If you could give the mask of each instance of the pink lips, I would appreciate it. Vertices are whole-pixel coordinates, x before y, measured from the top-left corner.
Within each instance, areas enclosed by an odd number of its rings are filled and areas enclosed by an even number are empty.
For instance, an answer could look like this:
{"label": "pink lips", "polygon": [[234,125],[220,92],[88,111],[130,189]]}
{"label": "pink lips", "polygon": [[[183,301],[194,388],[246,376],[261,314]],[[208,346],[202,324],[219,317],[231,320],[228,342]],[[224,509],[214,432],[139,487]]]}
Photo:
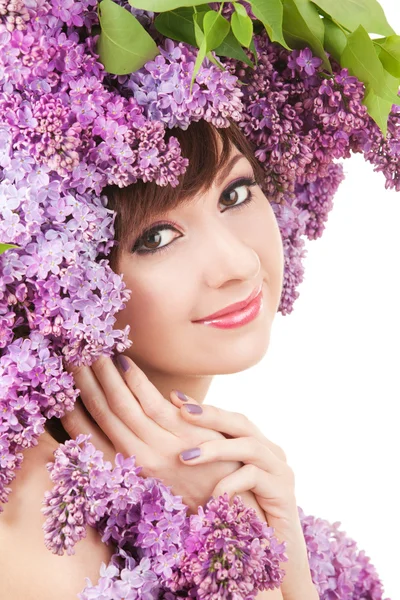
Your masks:
{"label": "pink lips", "polygon": [[242,325],[254,319],[259,313],[263,305],[262,300],[262,282],[259,287],[253,291],[253,292],[247,300],[231,305],[220,311],[203,319],[195,321],[196,322],[221,328],[230,328]]}

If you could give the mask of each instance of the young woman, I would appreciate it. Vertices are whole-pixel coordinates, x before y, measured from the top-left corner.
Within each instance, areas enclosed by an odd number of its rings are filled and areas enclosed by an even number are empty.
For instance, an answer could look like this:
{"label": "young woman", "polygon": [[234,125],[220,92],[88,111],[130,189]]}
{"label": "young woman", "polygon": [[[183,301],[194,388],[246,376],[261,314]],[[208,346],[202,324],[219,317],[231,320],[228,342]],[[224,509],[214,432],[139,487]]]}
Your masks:
{"label": "young woman", "polygon": [[[115,230],[116,243],[108,257],[114,271],[122,274],[132,296],[125,309],[118,313],[116,327],[130,326],[132,346],[114,362],[105,356],[90,367],[71,368],[82,399],[60,422],[52,418],[36,447],[27,451],[21,470],[12,485],[12,498],[0,520],[2,579],[0,585],[0,598],[72,599],[83,589],[85,576],[96,582],[102,562],[108,563],[114,549],[102,543],[94,529],[77,546],[75,556],[54,556],[44,547],[40,504],[45,490],[52,486],[45,468],[59,442],[82,433],[92,433],[92,441],[112,462],[116,452],[136,456],[136,463],[143,467],[142,476],[159,477],[194,511],[213,495],[238,493],[273,528],[279,540],[286,540],[288,561],[280,566],[287,572],[280,589],[260,593],[258,598],[309,600],[319,598],[311,577],[294,490],[294,476],[283,450],[262,434],[261,430],[242,413],[230,412],[228,398],[225,411],[204,403],[213,376],[238,372],[257,364],[268,350],[271,326],[279,305],[283,280],[283,250],[281,234],[270,203],[259,185],[259,167],[247,140],[235,125],[218,130],[203,120],[185,130],[173,130],[190,165],[176,188],[141,182],[123,188],[107,187],[108,207],[116,211]],[[26,581],[17,576],[21,560],[27,565]],[[229,314],[215,318],[209,315],[228,310]]]}

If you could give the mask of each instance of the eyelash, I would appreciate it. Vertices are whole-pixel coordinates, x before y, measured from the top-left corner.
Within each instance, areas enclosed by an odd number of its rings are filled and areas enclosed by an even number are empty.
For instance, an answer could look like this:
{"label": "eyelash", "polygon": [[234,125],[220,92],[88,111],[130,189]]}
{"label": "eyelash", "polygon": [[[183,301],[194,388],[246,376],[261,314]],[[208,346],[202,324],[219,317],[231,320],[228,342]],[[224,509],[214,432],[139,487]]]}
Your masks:
{"label": "eyelash", "polygon": [[[131,252],[141,255],[160,253],[159,254],[169,249],[177,238],[169,243],[159,248],[156,248],[152,250],[138,250],[141,244],[146,238],[150,234],[160,231],[167,230],[178,231],[168,223],[164,224],[160,223],[149,229],[140,236],[135,243]],[[226,188],[222,193],[221,197],[225,194],[229,194],[238,188],[245,186],[249,188],[247,198],[243,201],[230,207],[227,207],[226,210],[230,210],[235,209],[240,210],[253,201],[254,195],[250,188],[259,184],[253,178],[245,177],[238,180]]]}

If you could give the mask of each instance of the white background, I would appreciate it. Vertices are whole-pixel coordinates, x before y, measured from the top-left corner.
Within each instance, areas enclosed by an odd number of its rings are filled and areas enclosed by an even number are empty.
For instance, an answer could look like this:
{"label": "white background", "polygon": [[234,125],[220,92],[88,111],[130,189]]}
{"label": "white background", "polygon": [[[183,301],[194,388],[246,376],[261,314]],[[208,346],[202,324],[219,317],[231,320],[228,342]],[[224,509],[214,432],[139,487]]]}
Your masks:
{"label": "white background", "polygon": [[[372,166],[359,154],[344,162],[346,178],[339,188],[322,237],[315,241],[306,240],[305,275],[292,313],[286,316],[276,315],[267,354],[258,365],[242,373],[215,377],[205,403],[244,413],[261,428],[265,435],[283,448],[296,475],[296,500],[306,514],[341,523],[340,529],[357,542],[358,549],[364,551],[376,568],[384,587],[383,599],[400,600],[400,584],[398,578],[400,554],[400,491],[399,480],[400,440],[398,419],[400,395],[399,373],[400,303],[400,192],[385,190],[383,174],[373,172]],[[380,0],[393,29],[400,33],[400,7],[395,0]]]}

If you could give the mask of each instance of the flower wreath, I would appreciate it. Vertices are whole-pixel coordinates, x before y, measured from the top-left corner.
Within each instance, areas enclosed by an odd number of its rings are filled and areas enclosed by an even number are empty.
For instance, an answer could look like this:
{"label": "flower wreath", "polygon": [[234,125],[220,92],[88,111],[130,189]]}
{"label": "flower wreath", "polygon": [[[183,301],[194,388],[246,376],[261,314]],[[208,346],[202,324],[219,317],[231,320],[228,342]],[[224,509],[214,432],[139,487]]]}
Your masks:
{"label": "flower wreath", "polygon": [[[165,130],[204,119],[220,129],[235,121],[251,141],[264,172],[263,189],[270,200],[281,232],[286,266],[279,312],[290,315],[303,278],[304,236],[313,241],[321,236],[344,172],[338,160],[359,151],[386,178],[386,187],[400,189],[400,110],[398,96],[400,72],[400,42],[376,0],[361,0],[359,10],[325,0],[287,0],[205,3],[194,0],[101,0],[0,0],[0,504],[9,501],[10,485],[22,463],[24,450],[37,444],[46,420],[72,410],[79,393],[62,362],[89,365],[102,355],[122,352],[130,346],[129,328],[114,331],[115,316],[131,296],[121,277],[112,271],[106,258],[113,245],[115,216],[101,190],[109,183],[123,187],[140,180],[175,186],[188,165],[174,136],[164,139]],[[158,480],[141,478],[134,459],[117,454],[113,467],[90,442],[90,436],[81,435],[59,446],[48,468],[55,488],[45,496],[45,544],[52,552],[73,554],[73,545],[86,535],[86,525],[94,526],[119,549],[108,566],[103,565],[97,586],[89,582],[79,598],[212,598],[253,598],[258,590],[279,587],[283,574],[278,563],[287,558],[272,531],[235,497],[231,506],[226,497],[211,500],[195,515],[185,516],[186,506]],[[367,556],[333,524],[306,516],[299,507],[313,580],[323,600],[382,599],[381,583]],[[369,33],[383,36],[371,40]]]}

